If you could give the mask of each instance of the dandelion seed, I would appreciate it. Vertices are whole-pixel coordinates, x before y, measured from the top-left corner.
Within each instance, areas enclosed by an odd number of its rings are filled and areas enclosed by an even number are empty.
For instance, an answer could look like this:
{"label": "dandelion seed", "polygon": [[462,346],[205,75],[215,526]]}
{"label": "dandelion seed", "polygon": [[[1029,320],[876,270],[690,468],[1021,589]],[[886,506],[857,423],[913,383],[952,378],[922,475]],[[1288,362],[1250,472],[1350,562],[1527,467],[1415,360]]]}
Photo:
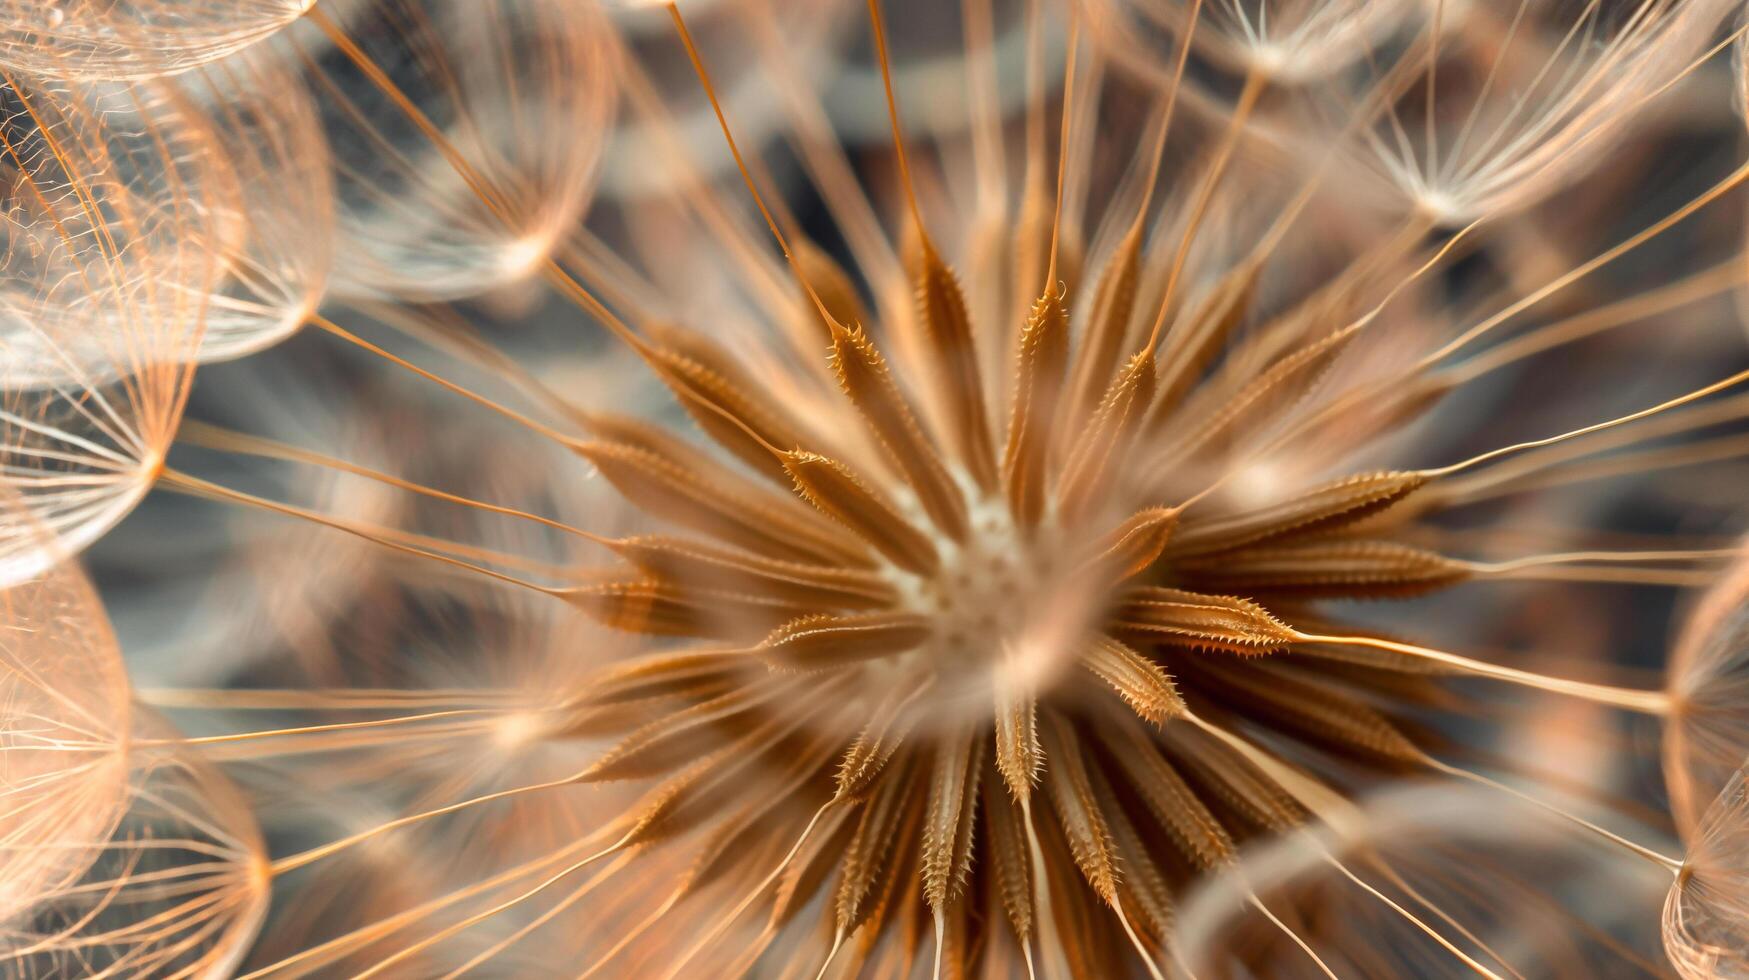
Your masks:
{"label": "dandelion seed", "polygon": [[446,299],[471,295],[530,276],[561,245],[589,197],[603,138],[612,117],[614,60],[601,17],[591,5],[545,0],[492,0],[482,3],[365,3],[321,5],[272,44],[302,74],[317,103],[333,163],[339,235],[332,287],[340,294],[368,298]]}
{"label": "dandelion seed", "polygon": [[1317,0],[1237,0],[1222,0],[1201,4],[1179,0],[1098,0],[1087,5],[1094,30],[1109,36],[1118,53],[1139,61],[1144,70],[1170,76],[1179,37],[1192,32],[1199,53],[1238,73],[1256,71],[1291,85],[1323,81],[1393,41],[1393,36],[1420,15],[1414,4],[1395,2],[1378,3]]}
{"label": "dandelion seed", "polygon": [[124,804],[119,816],[63,842],[81,866],[81,874],[31,897],[29,907],[0,924],[0,960],[8,971],[23,976],[108,972],[153,976],[184,973],[227,975],[239,965],[266,913],[269,881],[263,846],[246,804],[222,776],[188,753],[156,744],[176,739],[162,722],[146,719],[131,734],[137,745],[127,750]]}
{"label": "dandelion seed", "polygon": [[210,299],[199,357],[204,361],[236,357],[278,342],[300,327],[324,297],[333,251],[335,212],[333,185],[315,101],[293,73],[259,49],[249,50],[177,77],[178,91],[206,117],[216,136],[217,151],[235,181],[234,201],[240,213],[223,220],[240,225],[235,248],[222,253],[223,279]]}
{"label": "dandelion seed", "polygon": [[265,854],[248,809],[221,776],[192,754],[160,719],[133,703],[118,648],[97,595],[76,564],[63,563],[37,580],[10,587],[0,598],[6,617],[0,656],[7,669],[0,789],[5,815],[0,822],[0,958],[6,972],[24,977],[109,970],[161,976],[183,970],[224,974],[243,957],[266,910]]}
{"label": "dandelion seed", "polygon": [[1640,112],[1703,59],[1728,6],[1703,3],[1649,3],[1620,13],[1593,6],[1577,14],[1517,5],[1434,5],[1425,50],[1417,50],[1406,65],[1399,100],[1388,106],[1369,139],[1379,170],[1425,212],[1453,225],[1533,201],[1558,184],[1564,174],[1607,152],[1622,121]]}
{"label": "dandelion seed", "polygon": [[1741,769],[1725,782],[1719,796],[1708,807],[1692,831],[1689,857],[1670,892],[1663,913],[1665,944],[1679,973],[1688,980],[1738,975],[1745,970],[1745,895],[1749,893],[1749,880],[1744,871],[1746,790]]}
{"label": "dandelion seed", "polygon": [[0,581],[17,582],[39,573],[55,559],[36,546],[46,539],[75,552],[108,529],[132,508],[156,478],[186,400],[211,295],[219,274],[214,253],[236,239],[234,186],[214,149],[211,130],[161,88],[52,82],[30,83],[2,70],[7,138],[1,167],[8,193],[5,221],[6,309],[0,328],[0,457],[7,486],[17,492],[34,525],[0,529]]}

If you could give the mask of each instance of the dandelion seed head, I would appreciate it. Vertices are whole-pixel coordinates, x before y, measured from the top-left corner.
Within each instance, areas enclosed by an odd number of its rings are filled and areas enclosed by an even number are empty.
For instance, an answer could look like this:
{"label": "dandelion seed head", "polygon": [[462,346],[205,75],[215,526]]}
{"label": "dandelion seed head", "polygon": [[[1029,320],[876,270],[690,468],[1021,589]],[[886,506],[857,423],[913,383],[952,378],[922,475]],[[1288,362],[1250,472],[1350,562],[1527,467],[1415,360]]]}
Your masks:
{"label": "dandelion seed head", "polygon": [[[25,937],[0,970],[450,976],[968,976],[1602,975],[1667,954],[1684,971],[1732,963],[1743,709],[1733,596],[1702,607],[1663,684],[1616,669],[1667,589],[1723,582],[1729,549],[1662,539],[1715,518],[1740,467],[1741,352],[1701,343],[1743,259],[1708,268],[1717,201],[1749,177],[1634,155],[1626,137],[1663,96],[1701,105],[1687,84],[1719,37],[1723,0],[1596,4],[1274,2],[580,3],[563,0],[325,0],[286,22],[233,20],[164,61],[182,23],[150,4],[115,12],[161,29],[120,63],[93,57],[10,87],[8,135],[127,153],[15,153],[10,205],[4,286],[29,316],[0,319],[1,478],[30,520],[0,522],[0,566],[29,588],[99,537],[104,580],[139,606],[189,594],[131,581],[225,576],[196,623],[133,658],[135,677],[174,678],[131,691],[112,635],[59,624],[2,653],[54,683],[0,679],[2,799],[93,798],[99,817],[50,827],[0,807],[0,832],[34,854],[0,864],[0,927]],[[104,679],[129,723],[94,736],[109,770],[36,752],[42,725],[66,748],[79,670]],[[1661,730],[1682,857],[1627,782],[1642,728]],[[73,836],[73,863],[40,856],[56,833]],[[1545,747],[1591,739],[1583,759]]]}

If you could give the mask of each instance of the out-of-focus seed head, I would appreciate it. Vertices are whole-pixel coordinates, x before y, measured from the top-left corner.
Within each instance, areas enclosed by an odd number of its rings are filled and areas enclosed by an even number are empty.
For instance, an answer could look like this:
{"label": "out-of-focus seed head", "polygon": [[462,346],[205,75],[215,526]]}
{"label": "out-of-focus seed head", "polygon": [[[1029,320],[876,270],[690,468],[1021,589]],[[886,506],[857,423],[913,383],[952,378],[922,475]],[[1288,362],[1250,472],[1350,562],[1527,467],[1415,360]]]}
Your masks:
{"label": "out-of-focus seed head", "polygon": [[[4,778],[0,780],[0,842],[6,858],[0,862],[0,922],[14,918],[83,875],[93,857],[89,844],[106,838],[127,806],[127,756],[132,724],[131,693],[120,651],[93,588],[75,564],[65,563],[0,593],[7,614],[0,638],[0,728],[5,748]],[[11,524],[28,526],[31,517],[11,498],[6,517]]]}
{"label": "out-of-focus seed head", "polygon": [[264,39],[299,18],[316,0],[131,0],[122,4],[109,0],[8,0],[0,5],[0,65],[61,76],[106,79],[140,79],[176,73],[212,62]]}
{"label": "out-of-focus seed head", "polygon": [[1665,771],[1674,817],[1686,836],[1697,835],[1702,818],[1749,758],[1749,718],[1743,707],[1749,700],[1749,559],[1742,558],[1702,597],[1674,647],[1668,681],[1676,709],[1665,742]]}

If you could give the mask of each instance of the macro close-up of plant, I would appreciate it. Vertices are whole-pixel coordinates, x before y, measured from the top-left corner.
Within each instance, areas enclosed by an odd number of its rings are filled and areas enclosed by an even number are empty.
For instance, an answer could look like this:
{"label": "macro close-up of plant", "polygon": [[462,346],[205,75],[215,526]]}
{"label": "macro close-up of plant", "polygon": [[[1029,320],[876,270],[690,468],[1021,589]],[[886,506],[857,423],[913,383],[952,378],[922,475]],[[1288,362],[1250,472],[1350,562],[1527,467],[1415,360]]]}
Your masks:
{"label": "macro close-up of plant", "polygon": [[1749,978],[1749,11],[1733,0],[0,0],[0,978],[329,978]]}

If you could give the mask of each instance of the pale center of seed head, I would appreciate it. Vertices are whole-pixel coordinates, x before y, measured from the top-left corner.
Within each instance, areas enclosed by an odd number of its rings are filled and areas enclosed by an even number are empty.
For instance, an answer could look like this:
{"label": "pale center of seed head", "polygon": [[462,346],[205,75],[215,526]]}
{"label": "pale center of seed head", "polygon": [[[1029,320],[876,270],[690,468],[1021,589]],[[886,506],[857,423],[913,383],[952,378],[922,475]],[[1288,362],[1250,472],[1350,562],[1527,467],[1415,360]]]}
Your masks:
{"label": "pale center of seed head", "polygon": [[938,575],[921,583],[919,601],[923,611],[936,622],[935,642],[943,656],[987,660],[1020,619],[1037,577],[1030,548],[1020,539],[1007,515],[980,515],[963,545],[945,541],[937,544],[942,560]]}
{"label": "pale center of seed head", "polygon": [[507,753],[513,753],[538,740],[546,734],[549,722],[542,712],[531,710],[520,710],[510,712],[497,719],[491,730],[492,744],[497,748]]}
{"label": "pale center of seed head", "polygon": [[927,660],[953,688],[953,677],[985,688],[995,673],[1026,679],[1029,686],[1046,684],[1084,624],[1083,609],[1064,614],[1062,599],[1073,586],[1053,579],[1053,550],[1044,534],[1022,532],[1003,501],[985,499],[968,487],[969,533],[963,543],[940,534],[934,541],[941,562],[933,577],[898,575],[906,606],[933,623],[932,638],[914,654]]}

